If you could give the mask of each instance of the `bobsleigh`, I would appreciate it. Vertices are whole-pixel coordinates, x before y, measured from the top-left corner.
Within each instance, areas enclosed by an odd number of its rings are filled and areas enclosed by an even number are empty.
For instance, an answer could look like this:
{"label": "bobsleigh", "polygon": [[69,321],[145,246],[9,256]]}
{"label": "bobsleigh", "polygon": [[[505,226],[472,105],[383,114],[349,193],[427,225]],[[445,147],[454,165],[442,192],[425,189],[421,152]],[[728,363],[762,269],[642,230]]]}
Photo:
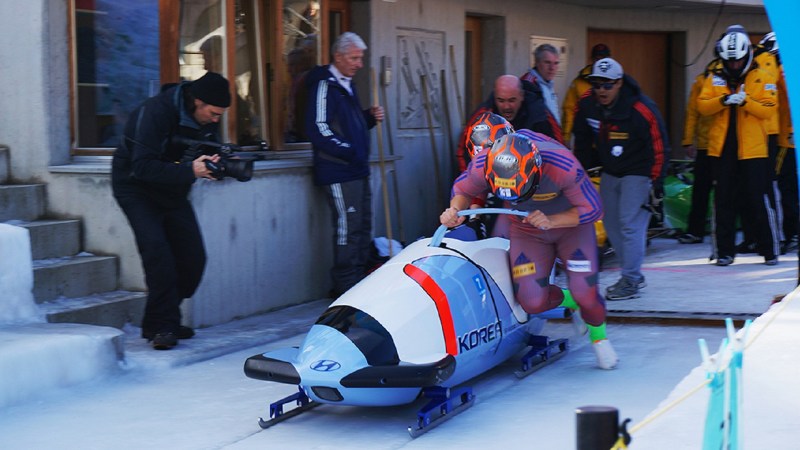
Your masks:
{"label": "bobsleigh", "polygon": [[[249,378],[298,385],[298,392],[270,405],[270,419],[258,421],[263,429],[320,404],[371,406],[388,406],[408,404],[423,396],[430,400],[418,413],[416,423],[409,427],[410,434],[415,437],[472,405],[475,397],[470,388],[462,384],[516,355],[522,355],[516,375],[522,377],[563,355],[569,347],[566,339],[551,340],[538,334],[548,318],[568,317],[568,310],[561,308],[539,315],[528,315],[515,300],[508,260],[509,240],[499,238],[466,241],[445,236],[447,229],[442,225],[431,238],[420,240],[408,246],[333,302],[312,326],[301,345],[251,356],[244,364],[244,372]],[[495,208],[461,211],[460,215],[502,213],[528,215],[524,212]],[[283,406],[296,403],[295,409],[284,412]]]}

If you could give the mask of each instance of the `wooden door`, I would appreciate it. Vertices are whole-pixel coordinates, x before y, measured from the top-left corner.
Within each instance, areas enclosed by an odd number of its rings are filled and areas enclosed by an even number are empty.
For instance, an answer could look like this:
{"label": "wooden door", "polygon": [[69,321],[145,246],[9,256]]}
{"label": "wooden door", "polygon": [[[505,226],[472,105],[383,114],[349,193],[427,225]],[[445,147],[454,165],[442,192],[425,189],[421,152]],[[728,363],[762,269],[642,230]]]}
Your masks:
{"label": "wooden door", "polygon": [[[611,49],[611,57],[621,64],[625,73],[631,75],[639,84],[645,94],[656,102],[664,119],[669,121],[671,105],[669,101],[671,90],[669,79],[669,34],[659,32],[634,32],[610,30],[589,30],[587,34],[587,53],[598,43],[605,43]],[[587,63],[590,63],[590,55],[587,55]]]}
{"label": "wooden door", "polygon": [[[465,23],[465,55],[464,59],[465,95],[465,112],[468,117],[472,113],[483,100],[482,95],[482,86],[483,82],[481,41],[482,37],[482,24],[481,19],[475,16],[466,16]],[[466,121],[469,117],[461,118],[462,121]]]}

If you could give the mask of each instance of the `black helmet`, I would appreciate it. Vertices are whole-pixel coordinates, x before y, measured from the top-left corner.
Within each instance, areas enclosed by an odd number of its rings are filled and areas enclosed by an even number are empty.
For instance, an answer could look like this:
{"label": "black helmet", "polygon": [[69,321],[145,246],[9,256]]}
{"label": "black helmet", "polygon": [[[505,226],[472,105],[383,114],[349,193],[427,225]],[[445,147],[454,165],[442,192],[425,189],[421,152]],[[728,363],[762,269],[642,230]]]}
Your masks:
{"label": "black helmet", "polygon": [[542,158],[534,142],[530,139],[518,133],[513,133],[502,137],[495,142],[487,156],[485,168],[485,175],[494,195],[503,200],[518,203],[528,200],[538,188],[541,175]]}
{"label": "black helmet", "polygon": [[501,137],[514,132],[512,125],[502,116],[489,112],[484,112],[479,115],[469,126],[466,136],[465,146],[468,152],[469,157],[472,158],[483,149],[490,148]]}
{"label": "black helmet", "polygon": [[774,32],[769,32],[763,37],[759,43],[763,46],[765,50],[772,54],[777,54],[779,49],[777,40]]}

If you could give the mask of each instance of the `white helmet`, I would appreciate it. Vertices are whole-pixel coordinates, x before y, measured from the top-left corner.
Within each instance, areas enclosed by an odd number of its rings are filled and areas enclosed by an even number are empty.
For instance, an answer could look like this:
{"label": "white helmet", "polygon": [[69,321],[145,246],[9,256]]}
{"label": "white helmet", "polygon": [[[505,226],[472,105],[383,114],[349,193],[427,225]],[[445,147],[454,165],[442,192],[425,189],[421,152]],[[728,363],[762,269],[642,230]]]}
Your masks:
{"label": "white helmet", "polygon": [[769,32],[763,37],[759,43],[771,54],[778,54],[778,42],[776,36],[774,32]]}
{"label": "white helmet", "polygon": [[[723,61],[723,67],[730,75],[739,76],[744,73],[746,73],[750,66],[753,58],[752,46],[748,35],[740,31],[733,31],[725,34],[718,43],[717,47],[718,55]],[[726,62],[740,61],[741,60],[746,60],[745,66],[741,69],[733,71],[729,71]]]}

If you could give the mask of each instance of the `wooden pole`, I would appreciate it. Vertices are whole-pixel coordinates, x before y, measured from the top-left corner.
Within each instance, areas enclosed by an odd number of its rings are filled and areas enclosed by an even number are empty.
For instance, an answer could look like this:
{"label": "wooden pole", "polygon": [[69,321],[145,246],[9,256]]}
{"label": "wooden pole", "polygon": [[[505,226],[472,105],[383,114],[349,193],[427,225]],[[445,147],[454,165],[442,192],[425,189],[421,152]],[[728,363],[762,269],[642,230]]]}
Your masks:
{"label": "wooden pole", "polygon": [[[383,149],[383,144],[382,125],[379,120],[376,125],[379,160],[379,164],[381,176],[381,183],[384,207],[384,211],[389,249],[389,257],[393,257],[392,229],[391,214],[390,216],[388,190],[386,181],[385,160]],[[373,106],[379,106],[378,87],[376,79],[375,70],[371,68],[372,96]]]}
{"label": "wooden pole", "polygon": [[434,130],[432,114],[428,93],[427,79],[425,75],[421,73],[420,80],[422,89],[423,99],[422,97],[424,107],[426,111],[430,140],[434,165],[435,179],[435,191],[437,194],[437,198],[440,194],[440,189],[442,188],[440,168],[439,167],[438,155]]}
{"label": "wooden pole", "polygon": [[[406,242],[404,231],[402,211],[400,201],[400,195],[398,186],[397,167],[397,163],[395,162],[392,169],[392,177],[394,198],[396,209],[396,214],[400,241],[404,246]],[[395,156],[393,141],[391,121],[389,115],[389,110],[386,91],[386,87],[390,81],[380,76],[380,86],[384,108],[385,121],[387,138],[389,149],[389,155]]]}
{"label": "wooden pole", "polygon": [[456,153],[453,148],[453,140],[451,127],[448,97],[446,93],[446,73],[445,69],[441,69],[440,74],[440,81],[444,114],[445,129],[447,134],[447,148],[451,157],[446,160],[451,162],[451,167],[448,172],[453,180],[455,177],[453,173],[456,166],[452,165],[455,161],[455,155]]}
{"label": "wooden pole", "polygon": [[449,49],[450,62],[453,82],[456,95],[458,109],[459,115],[459,119],[462,129],[465,125],[466,119],[463,107],[463,102],[460,91],[455,61],[454,46],[450,44]]}

